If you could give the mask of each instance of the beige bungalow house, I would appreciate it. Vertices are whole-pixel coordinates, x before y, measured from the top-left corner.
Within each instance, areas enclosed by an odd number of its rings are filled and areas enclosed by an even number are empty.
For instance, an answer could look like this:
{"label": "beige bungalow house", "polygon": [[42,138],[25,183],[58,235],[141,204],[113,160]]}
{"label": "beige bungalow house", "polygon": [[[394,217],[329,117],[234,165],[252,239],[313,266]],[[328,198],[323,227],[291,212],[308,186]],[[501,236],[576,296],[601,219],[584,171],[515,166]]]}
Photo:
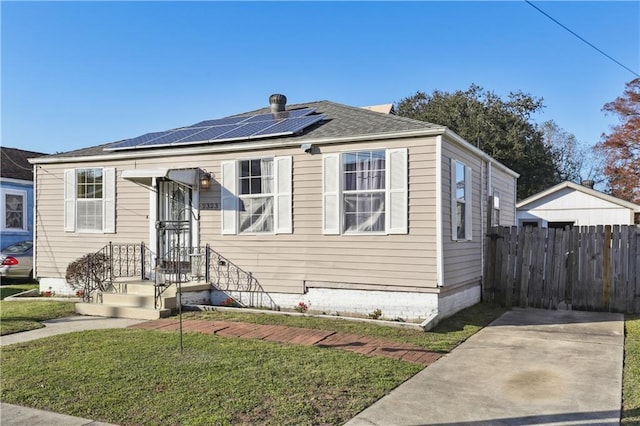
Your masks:
{"label": "beige bungalow house", "polygon": [[[327,101],[287,105],[284,95],[272,95],[266,108],[242,114],[33,160],[36,186],[35,269],[41,288],[59,293],[72,292],[65,280],[66,265],[85,254],[102,250],[117,264],[109,266],[116,291],[129,294],[145,286],[163,289],[178,281],[182,287],[182,303],[238,304],[292,309],[302,303],[314,312],[366,315],[380,308],[383,318],[426,321],[445,317],[480,301],[487,216],[501,225],[515,225],[516,183],[518,175],[443,126]],[[104,310],[80,308],[78,312],[126,316],[147,315],[118,309],[118,303],[134,305],[133,298],[118,302],[110,293],[87,299]],[[171,308],[176,302],[162,301],[145,309]]]}

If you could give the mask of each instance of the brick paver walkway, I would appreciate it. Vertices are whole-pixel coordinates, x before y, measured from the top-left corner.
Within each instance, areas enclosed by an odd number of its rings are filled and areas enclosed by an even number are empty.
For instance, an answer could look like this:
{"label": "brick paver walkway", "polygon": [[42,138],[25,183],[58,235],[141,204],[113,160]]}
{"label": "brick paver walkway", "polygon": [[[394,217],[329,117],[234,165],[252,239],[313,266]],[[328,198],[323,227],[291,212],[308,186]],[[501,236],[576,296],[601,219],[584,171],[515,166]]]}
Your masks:
{"label": "brick paver walkway", "polygon": [[[429,351],[419,346],[364,336],[332,331],[318,330],[276,325],[264,325],[238,322],[197,320],[183,320],[183,332],[197,332],[229,337],[248,338],[284,343],[311,345],[319,347],[346,350],[372,356],[380,356],[402,360],[427,366],[437,360],[442,354]],[[132,325],[130,328],[166,331],[178,331],[180,326],[178,319],[160,319]]]}

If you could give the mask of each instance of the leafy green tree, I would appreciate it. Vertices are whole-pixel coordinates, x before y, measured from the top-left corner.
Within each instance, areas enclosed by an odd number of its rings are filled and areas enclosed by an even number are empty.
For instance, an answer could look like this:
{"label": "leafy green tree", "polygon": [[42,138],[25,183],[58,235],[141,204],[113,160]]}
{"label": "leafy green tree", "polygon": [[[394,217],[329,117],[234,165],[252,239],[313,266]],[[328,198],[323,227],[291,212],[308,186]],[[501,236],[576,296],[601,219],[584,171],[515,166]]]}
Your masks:
{"label": "leafy green tree", "polygon": [[551,149],[544,143],[543,135],[532,121],[530,116],[543,108],[542,100],[519,91],[510,93],[505,101],[493,92],[486,91],[473,83],[466,91],[459,90],[452,93],[436,90],[429,94],[419,91],[414,95],[401,100],[395,105],[399,115],[445,126],[521,175],[518,181],[518,198],[522,199],[548,188],[560,182]]}

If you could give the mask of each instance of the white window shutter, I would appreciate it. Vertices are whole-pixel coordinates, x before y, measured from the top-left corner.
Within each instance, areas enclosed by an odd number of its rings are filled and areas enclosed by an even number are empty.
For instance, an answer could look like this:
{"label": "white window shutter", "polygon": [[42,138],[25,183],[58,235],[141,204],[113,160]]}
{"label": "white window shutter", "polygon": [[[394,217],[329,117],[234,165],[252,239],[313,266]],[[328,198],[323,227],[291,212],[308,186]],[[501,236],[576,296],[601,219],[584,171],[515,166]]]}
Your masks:
{"label": "white window shutter", "polygon": [[103,168],[103,198],[104,196],[103,205],[104,210],[103,219],[103,233],[115,233],[116,217],[116,172],[115,168]]}
{"label": "white window shutter", "polygon": [[386,153],[386,159],[387,169],[386,178],[387,198],[386,203],[387,209],[385,217],[387,234],[408,234],[408,152],[407,148],[400,148],[398,149],[389,149]]}
{"label": "white window shutter", "polygon": [[221,216],[222,228],[222,234],[237,234],[237,204],[238,206],[237,190],[236,161],[223,161],[221,164],[222,173],[221,198],[221,204],[222,212]]}
{"label": "white window shutter", "polygon": [[275,171],[275,198],[274,202],[275,206],[275,233],[279,234],[286,233],[292,233],[292,156],[286,156],[284,157],[274,157]]}
{"label": "white window shutter", "polygon": [[340,234],[340,154],[334,153],[332,154],[325,154],[323,157],[323,234]]}
{"label": "white window shutter", "polygon": [[76,211],[75,207],[76,189],[76,174],[75,169],[66,169],[64,172],[64,228],[65,232],[75,232],[75,215]]}
{"label": "white window shutter", "polygon": [[450,162],[451,192],[450,190],[451,198],[451,236],[452,240],[457,240],[457,205],[456,182],[456,161],[451,157]]}
{"label": "white window shutter", "polygon": [[467,166],[465,168],[465,231],[465,240],[472,240],[472,226],[473,214],[472,201],[473,197],[472,174],[472,168]]}

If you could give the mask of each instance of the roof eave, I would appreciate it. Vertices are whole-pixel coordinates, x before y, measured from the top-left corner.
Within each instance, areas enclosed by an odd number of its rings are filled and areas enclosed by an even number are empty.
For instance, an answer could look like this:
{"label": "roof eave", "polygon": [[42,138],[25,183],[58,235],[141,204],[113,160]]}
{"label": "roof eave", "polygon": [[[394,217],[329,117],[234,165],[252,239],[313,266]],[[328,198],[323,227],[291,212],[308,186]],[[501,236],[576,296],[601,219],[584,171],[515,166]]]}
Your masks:
{"label": "roof eave", "polygon": [[443,134],[452,139],[459,144],[463,146],[468,150],[474,153],[474,154],[496,166],[503,171],[516,178],[520,178],[520,174],[516,172],[492,157],[488,154],[480,149],[475,147],[459,135],[451,130],[447,128]]}
{"label": "roof eave", "polygon": [[[217,145],[207,145],[195,147],[172,148],[177,155],[187,155],[209,153],[223,153],[237,151],[294,147],[303,144],[327,145],[331,144],[355,142],[390,139],[396,139],[426,136],[436,136],[444,134],[447,130],[444,126],[425,129],[353,136],[298,140],[292,140],[285,138],[275,143],[273,139],[268,139],[258,142],[254,140],[248,143],[240,143]],[[139,158],[141,157],[148,158],[166,157],[166,150],[149,151],[145,150],[109,153],[98,155],[70,157],[46,157],[29,159],[30,164],[60,164],[82,162]]]}

